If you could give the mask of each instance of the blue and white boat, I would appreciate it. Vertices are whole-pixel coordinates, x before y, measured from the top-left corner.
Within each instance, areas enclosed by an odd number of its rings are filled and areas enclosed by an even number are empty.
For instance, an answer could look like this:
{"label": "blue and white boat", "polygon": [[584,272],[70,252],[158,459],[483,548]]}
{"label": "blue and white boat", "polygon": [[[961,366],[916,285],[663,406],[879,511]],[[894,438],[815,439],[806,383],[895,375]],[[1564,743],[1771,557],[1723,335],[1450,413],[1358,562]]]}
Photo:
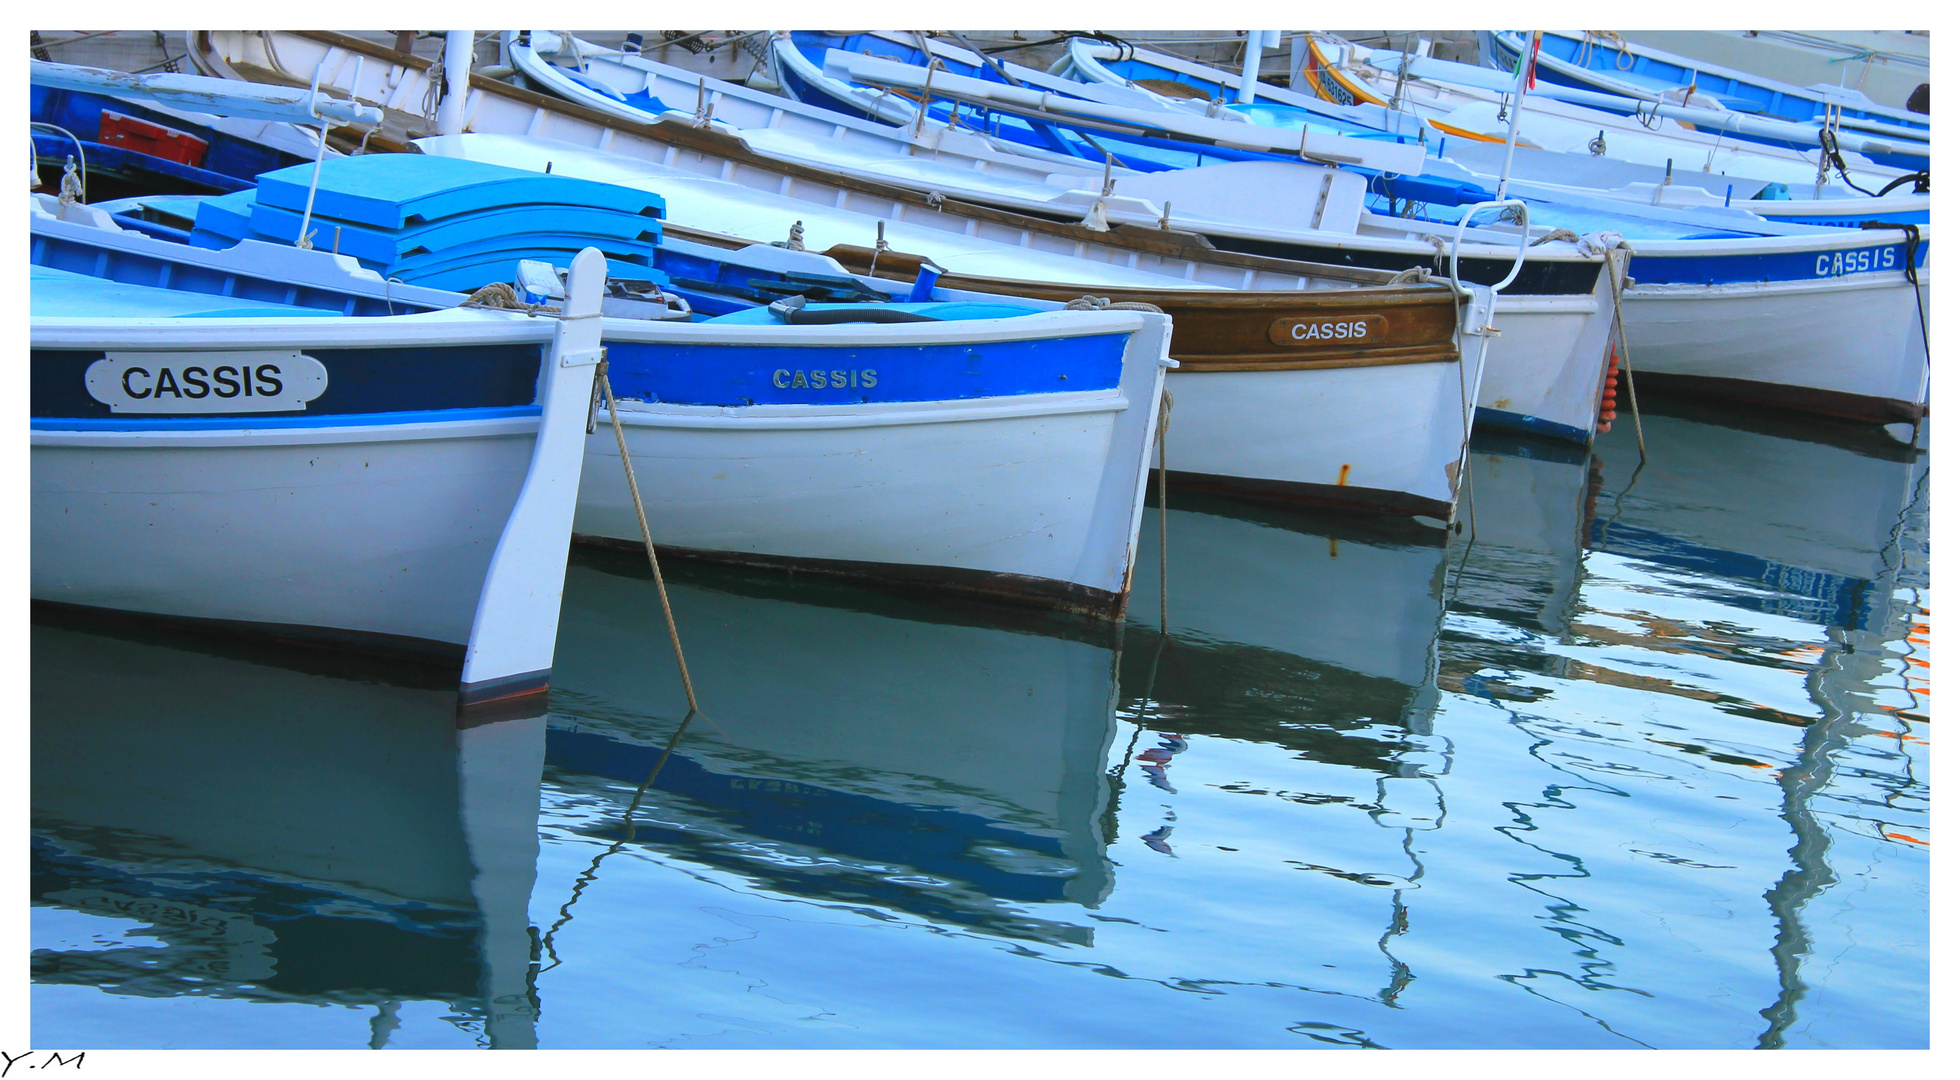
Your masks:
{"label": "blue and white boat", "polygon": [[[1512,179],[1537,184],[1552,198],[1570,188],[1645,206],[1719,207],[1733,204],[1774,221],[1851,226],[1865,220],[1923,224],[1930,219],[1924,176],[1873,164],[1849,145],[1858,140],[1847,132],[1842,178],[1825,162],[1821,176],[1816,132],[1795,132],[1809,152],[1734,138],[1737,124],[1794,132],[1798,125],[1710,109],[1655,105],[1662,115],[1625,115],[1639,102],[1541,82],[1525,95],[1515,151],[1506,151],[1507,120],[1517,81],[1512,73],[1356,45],[1330,35],[1307,35],[1303,84],[1314,92],[1261,84],[1256,101],[1225,104],[1222,110],[1268,126],[1420,138],[1435,157],[1424,165],[1424,175],[1496,187],[1509,160]],[[1160,91],[1166,106],[1177,104],[1176,92],[1228,99],[1238,96],[1239,76],[1168,54],[1078,37],[1070,42],[1065,74],[1088,82]]]}
{"label": "blue and white boat", "polygon": [[[1909,438],[1926,402],[1926,227],[1885,225],[1861,230],[1782,224],[1727,208],[1653,208],[1562,190],[1554,193],[1514,183],[1510,193],[1528,198],[1535,223],[1576,234],[1615,234],[1635,252],[1623,310],[1635,367],[1655,385],[1667,384],[1697,395],[1776,405],[1884,424],[1900,438]],[[830,50],[824,59],[832,77],[925,93],[929,79],[944,95],[977,102],[1012,99],[1020,110],[1057,127],[1072,127],[1084,111],[1045,112],[1019,87]],[[1469,185],[1424,184],[1406,195],[1406,214],[1455,225],[1467,211],[1460,204],[1489,195]],[[1239,191],[1219,197],[1249,213],[1261,213],[1286,192]],[[1375,181],[1379,194],[1392,198],[1403,179],[1384,174]],[[1166,111],[1159,122],[1164,130],[1182,130],[1190,121]]]}
{"label": "blue and white boat", "polygon": [[[606,317],[603,335],[620,414],[657,544],[701,557],[909,582],[1111,618],[1123,612],[1166,359],[1169,319],[1146,312],[1052,311],[1053,305],[942,301],[904,304],[907,286],[853,278],[830,258],[762,245],[746,257],[669,239],[660,250],[691,296],[729,312],[697,323]],[[386,280],[349,257],[247,239],[226,250],[203,249],[107,227],[42,218],[35,221],[37,264],[244,297],[271,295],[333,311],[453,307],[464,296]],[[599,429],[586,446],[597,470],[581,489],[575,530],[583,539],[638,547],[640,532],[612,433]],[[855,307],[817,304],[783,319],[748,297],[857,289],[883,302]],[[426,179],[430,162],[479,179],[486,169],[564,189],[590,182],[449,160],[397,157]],[[641,283],[601,302],[627,310],[683,311],[679,297]],[[319,200],[328,209],[343,201],[330,176]]]}
{"label": "blue and white boat", "polygon": [[[540,709],[552,664],[559,600],[583,458],[585,416],[599,349],[596,315],[604,267],[595,254],[575,260],[563,318],[531,319],[512,313],[460,309],[388,316],[375,304],[336,312],[276,299],[173,290],[36,264],[31,283],[32,596],[40,602],[180,620],[360,649],[403,650],[459,666],[462,707]],[[88,214],[36,195],[36,220]]]}
{"label": "blue and white boat", "polygon": [[[701,78],[638,58],[561,40],[558,52],[578,58],[579,68],[553,63],[540,48],[543,32],[507,32],[503,41],[509,61],[533,83],[593,110],[633,123],[685,104],[759,154],[775,161],[1035,215],[1201,233],[1216,249],[1274,253],[1313,262],[1401,271],[1416,267],[1439,273],[1438,244],[1459,241],[1453,227],[1403,224],[1362,210],[1366,187],[1362,177],[1302,162],[1230,162],[1200,168],[1142,173],[1127,168],[1089,169],[1079,159],[1015,144],[999,150],[994,141],[933,120],[903,129]],[[1526,271],[1497,301],[1494,337],[1477,395],[1477,421],[1585,443],[1599,419],[1612,307],[1609,276],[1601,271],[1607,255],[1556,241],[1530,249]],[[1460,240],[1465,280],[1493,284],[1508,272],[1519,249],[1517,235],[1473,227]],[[1291,188],[1316,192],[1311,201],[1275,197]],[[1197,279],[1234,283],[1232,276],[1196,270]],[[998,235],[996,228],[976,223],[980,235]],[[1373,450],[1339,459],[1385,457]]]}
{"label": "blue and white boat", "polygon": [[[1734,112],[1809,123],[1825,123],[1895,142],[1891,153],[1867,150],[1874,161],[1911,170],[1926,167],[1931,122],[1927,115],[1876,104],[1857,91],[1839,87],[1797,87],[1625,41],[1612,42],[1589,33],[1543,33],[1536,60],[1539,77],[1562,84],[1614,94],[1633,101],[1711,104]],[[1525,37],[1513,31],[1490,34],[1490,63],[1502,69],[1514,69],[1519,55],[1527,47]],[[1741,137],[1794,146],[1791,140],[1749,134],[1739,129]]]}

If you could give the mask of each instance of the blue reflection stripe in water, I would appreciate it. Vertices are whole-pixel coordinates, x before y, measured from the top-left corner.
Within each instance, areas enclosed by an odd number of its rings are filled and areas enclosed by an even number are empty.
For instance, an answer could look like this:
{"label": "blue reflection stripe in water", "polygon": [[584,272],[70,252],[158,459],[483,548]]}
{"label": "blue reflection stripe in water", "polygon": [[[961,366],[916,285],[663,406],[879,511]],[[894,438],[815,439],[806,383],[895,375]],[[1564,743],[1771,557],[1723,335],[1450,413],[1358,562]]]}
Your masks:
{"label": "blue reflection stripe in water", "polygon": [[[677,750],[662,768],[654,788],[682,795],[737,820],[742,832],[748,836],[819,847],[831,855],[912,868],[953,881],[965,882],[999,899],[1024,902],[1062,901],[1064,875],[1013,873],[974,857],[975,847],[1008,844],[1058,858],[1065,856],[1058,838],[1019,831],[980,816],[949,809],[918,806],[824,788],[801,782],[730,775],[710,770]],[[621,742],[596,733],[547,728],[546,762],[554,768],[636,784],[645,780],[660,757],[661,748]],[[660,826],[635,823],[638,830],[652,832]]]}
{"label": "blue reflection stripe in water", "polygon": [[1870,582],[1826,572],[1788,565],[1744,553],[1713,548],[1637,526],[1595,519],[1591,525],[1590,547],[1675,568],[1756,583],[1792,597],[1813,602],[1808,604],[1742,596],[1725,597],[1725,602],[1767,614],[1794,615],[1828,626],[1852,626]]}

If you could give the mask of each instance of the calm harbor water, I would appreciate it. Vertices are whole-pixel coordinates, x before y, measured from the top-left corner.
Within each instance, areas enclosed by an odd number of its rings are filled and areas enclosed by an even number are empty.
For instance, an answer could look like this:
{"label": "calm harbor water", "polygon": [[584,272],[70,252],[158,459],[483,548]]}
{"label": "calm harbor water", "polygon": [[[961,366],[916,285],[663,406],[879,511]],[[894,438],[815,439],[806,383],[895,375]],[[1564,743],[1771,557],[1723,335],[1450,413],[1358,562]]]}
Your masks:
{"label": "calm harbor water", "polygon": [[1472,462],[1472,527],[1445,547],[1339,520],[1171,493],[1168,636],[1158,631],[1156,511],[1150,511],[1130,623],[1119,633],[818,581],[697,566],[669,569],[677,615],[706,717],[689,721],[644,563],[614,554],[574,552],[549,717],[454,730],[448,686],[425,673],[226,643],[44,623],[33,627],[33,1041],[61,1047],[1924,1047],[1928,1041],[1927,459],[1818,422],[1704,415],[1654,404],[1646,416],[1647,466],[1625,422],[1584,461],[1543,445],[1479,440]]}

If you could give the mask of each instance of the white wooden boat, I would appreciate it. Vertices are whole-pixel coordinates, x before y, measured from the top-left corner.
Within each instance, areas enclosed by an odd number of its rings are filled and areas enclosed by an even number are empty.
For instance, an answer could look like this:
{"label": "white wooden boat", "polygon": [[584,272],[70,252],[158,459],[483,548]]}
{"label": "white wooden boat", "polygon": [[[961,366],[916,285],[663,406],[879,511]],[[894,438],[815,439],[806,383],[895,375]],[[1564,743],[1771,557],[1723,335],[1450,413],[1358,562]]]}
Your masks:
{"label": "white wooden boat", "polygon": [[[1271,380],[1229,379],[1235,383],[1323,383],[1328,391],[1273,394],[1255,390],[1209,420],[1220,454],[1201,461],[1209,481],[1277,497],[1314,499],[1448,520],[1461,452],[1462,394],[1477,392],[1477,371],[1458,371],[1449,316],[1425,305],[1455,306],[1446,288],[1393,286],[1391,274],[1219,251],[1188,234],[1099,231],[944,199],[764,159],[722,133],[684,123],[636,124],[476,77],[459,112],[469,135],[423,143],[425,152],[481,154],[507,164],[533,163],[658,190],[668,201],[667,234],[729,245],[787,236],[801,220],[804,246],[842,256],[854,270],[866,270],[881,220],[891,249],[880,266],[910,266],[926,258],[949,271],[941,284],[1068,301],[1085,293],[1151,302],[1170,310],[1180,328],[1203,328],[1174,338],[1171,354],[1184,363],[1174,378],[1205,369],[1245,374],[1258,362],[1285,373]],[[322,85],[344,90],[353,80],[356,56],[366,57],[360,96],[393,109],[427,87],[426,64],[331,34],[272,34],[281,58],[321,70]],[[1342,359],[1274,343],[1269,332],[1277,319],[1317,325],[1339,308],[1400,322],[1405,303],[1427,313],[1409,327],[1421,348]],[[212,32],[200,64],[275,81],[260,37]],[[1244,455],[1243,418],[1251,410],[1268,411],[1291,450],[1280,463]],[[1180,413],[1180,431],[1199,429],[1204,411]],[[1311,403],[1320,412],[1283,414]],[[1419,392],[1402,392],[1419,375]]]}
{"label": "white wooden boat", "polygon": [[[293,636],[359,648],[407,649],[460,665],[462,706],[540,708],[551,668],[564,563],[583,456],[585,412],[598,353],[597,319],[533,319],[482,310],[345,318],[287,305],[168,291],[36,267],[33,343],[31,590],[36,601],[224,625],[266,636]],[[596,264],[581,263],[568,310],[596,312],[601,282]]]}
{"label": "white wooden boat", "polygon": [[[681,554],[952,589],[1115,618],[1123,612],[1166,361],[1167,318],[1147,312],[1047,310],[988,302],[877,306],[912,313],[936,310],[944,320],[885,325],[784,325],[758,309],[759,321],[732,314],[693,324],[618,318],[601,319],[612,383],[656,542]],[[306,303],[339,310],[359,305],[451,306],[462,296],[381,281],[372,272],[350,272],[329,255],[250,242],[216,252],[62,221],[39,221],[34,256],[39,265],[96,267],[123,280],[168,280],[235,295],[306,293]],[[580,485],[574,531],[581,539],[638,548],[642,538],[612,432],[603,426],[584,441],[596,472]],[[833,259],[764,246],[749,256],[670,239],[665,249],[696,269],[733,258],[739,277],[799,269],[833,281],[853,281]]]}
{"label": "white wooden boat", "polygon": [[[1876,223],[1877,232],[1776,222],[1734,209],[1658,208],[1561,190],[1555,195],[1516,184],[1511,193],[1532,200],[1534,217],[1544,226],[1590,235],[1614,233],[1634,251],[1624,311],[1640,370],[1654,374],[1650,386],[1670,385],[1687,393],[1850,417],[1883,425],[1904,440],[1923,411],[1926,389],[1924,296],[1927,226]],[[969,104],[1020,102],[1031,92],[986,79],[939,73],[880,58],[830,50],[824,54],[830,78],[931,93]],[[1410,207],[1428,200],[1421,216],[1461,222],[1466,192],[1408,193]],[[1052,126],[1071,127],[1070,114],[1031,111],[1031,106],[1016,111]],[[1160,122],[1165,130],[1187,130],[1189,119],[1167,111]],[[1383,196],[1403,181],[1383,176]]]}
{"label": "white wooden boat", "polygon": [[[1473,350],[1462,361],[1349,364],[1338,358],[1296,363],[1230,358],[1212,364],[1186,355],[1167,381],[1175,398],[1178,454],[1169,466],[1173,479],[1186,486],[1226,489],[1273,498],[1300,498],[1450,521],[1459,461],[1484,364]],[[812,247],[876,223],[834,212],[822,216],[795,204],[780,206],[745,189],[677,177],[657,166],[559,143],[510,136],[468,135],[426,141],[426,152],[457,154],[540,170],[548,160],[556,173],[661,191],[675,220],[703,224],[720,221],[755,236],[756,214],[798,215]],[[959,239],[943,248],[922,227],[907,236],[914,264],[920,254],[939,265],[981,266],[996,273],[956,278],[965,285],[992,280],[994,288],[1032,291],[1040,282],[1014,279],[1006,261],[1027,258],[1021,251]],[[1297,317],[1267,309],[1256,327],[1264,336],[1299,325],[1302,335],[1337,326],[1348,316]],[[1375,316],[1384,336],[1389,313],[1402,314],[1385,299],[1329,289],[1326,300],[1345,296],[1357,322]],[[1296,288],[1310,284],[1303,275],[1290,281]],[[1448,336],[1448,327],[1430,326],[1429,332]]]}
{"label": "white wooden boat", "polygon": [[[1284,252],[1290,257],[1401,269],[1433,263],[1444,230],[1416,229],[1361,209],[1366,183],[1357,175],[1303,163],[1239,162],[1157,173],[1112,168],[1106,178],[1070,158],[1011,143],[1018,156],[994,140],[932,120],[910,128],[887,126],[731,85],[710,83],[644,60],[578,51],[583,66],[575,72],[546,61],[518,32],[507,32],[505,51],[528,77],[563,97],[622,120],[642,122],[693,93],[702,112],[757,153],[772,160],[1039,215],[1162,228],[1165,224],[1202,234],[1221,247]],[[1531,274],[1499,299],[1495,324],[1503,334],[1492,343],[1477,399],[1478,422],[1586,443],[1597,421],[1611,311],[1610,277],[1582,264],[1596,258],[1557,242],[1531,250]],[[1479,281],[1495,282],[1517,242],[1496,229],[1473,228],[1466,233],[1462,251],[1476,261]],[[1562,280],[1551,286],[1540,275],[1554,265]],[[1294,195],[1301,190],[1321,193],[1312,205]]]}
{"label": "white wooden boat", "polygon": [[[1854,150],[1845,150],[1846,176],[1820,166],[1815,142],[1807,150],[1738,139],[1731,132],[1746,114],[1683,111],[1695,124],[1664,115],[1632,117],[1561,99],[1552,95],[1587,97],[1588,92],[1544,84],[1526,95],[1519,123],[1519,146],[1554,152],[1527,155],[1513,163],[1513,177],[1539,184],[1597,188],[1626,201],[1659,206],[1737,205],[1772,219],[1831,224],[1835,218],[1924,221],[1930,196],[1900,189],[1876,198],[1851,188],[1852,183],[1874,193],[1908,174],[1900,168],[1878,166]],[[1310,41],[1325,95],[1343,92],[1364,106],[1381,106],[1393,102],[1434,129],[1439,152],[1489,183],[1496,183],[1507,126],[1504,116],[1516,80],[1499,71],[1373,49],[1318,35]],[[1610,173],[1593,159],[1603,157],[1642,167]],[[1093,65],[1096,51],[1085,45],[1074,51]]]}
{"label": "white wooden boat", "polygon": [[[1549,31],[1541,33],[1536,60],[1539,79],[1657,104],[1672,102],[1751,114],[1796,125],[1802,133],[1788,139],[1779,131],[1758,131],[1739,124],[1735,130],[1747,138],[1806,147],[1815,141],[1817,125],[1827,123],[1837,130],[1845,148],[1864,151],[1880,163],[1915,169],[1925,167],[1930,145],[1929,115],[1877,104],[1857,90],[1836,86],[1796,87],[1642,45],[1597,40],[1593,34]],[[1486,39],[1490,63],[1511,64],[1526,42],[1514,32],[1494,31]]]}
{"label": "white wooden boat", "polygon": [[[1855,30],[1823,31],[1699,31],[1619,31],[1619,36],[1631,45],[1651,47],[1721,65],[1785,84],[1857,91],[1880,105],[1906,109],[1914,90],[1930,81],[1930,35],[1926,32]],[[1616,68],[1623,62],[1609,39],[1595,46],[1613,55]]]}

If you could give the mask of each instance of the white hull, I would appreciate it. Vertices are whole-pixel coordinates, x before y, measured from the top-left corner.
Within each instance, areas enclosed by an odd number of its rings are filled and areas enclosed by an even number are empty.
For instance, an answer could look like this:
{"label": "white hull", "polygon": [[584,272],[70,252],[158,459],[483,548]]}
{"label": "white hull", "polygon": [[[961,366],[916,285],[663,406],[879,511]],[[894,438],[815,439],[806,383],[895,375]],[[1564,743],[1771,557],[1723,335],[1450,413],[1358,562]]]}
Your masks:
{"label": "white hull", "polygon": [[[1119,384],[1114,390],[870,405],[711,407],[622,401],[619,414],[655,545],[741,561],[806,563],[842,575],[902,579],[1009,598],[1029,598],[1090,614],[1120,617],[1129,583],[1170,333],[1169,319],[1119,314],[1104,317],[1122,330],[1143,323],[1128,342]],[[580,537],[639,544],[641,534],[605,411],[600,428],[587,441],[588,464],[573,530]]]}
{"label": "white hull", "polygon": [[[485,409],[455,420],[415,411],[428,399],[400,390],[385,408],[293,418],[145,413],[105,424],[79,406],[36,419],[31,437],[31,595],[40,600],[181,619],[208,620],[346,645],[410,650],[462,662],[460,706],[541,695],[552,664],[566,556],[582,458],[579,446],[598,350],[603,259],[589,248],[574,260],[564,319],[530,320],[506,314],[454,311],[385,318],[33,319],[33,345],[52,352],[42,377],[56,378],[60,354],[139,349],[219,359],[273,346],[339,357],[335,349],[392,350],[411,386],[429,346],[452,346],[474,362],[476,345],[540,349],[535,409]],[[365,384],[349,368],[342,375],[357,396]]]}
{"label": "white hull", "polygon": [[460,646],[468,642],[479,591],[527,470],[536,436],[536,419],[429,425],[419,432],[349,428],[246,432],[35,433],[32,442],[32,588],[36,599],[200,619],[348,630]]}
{"label": "white hull", "polygon": [[[1642,374],[1739,381],[1757,385],[1759,393],[1788,397],[1787,403],[1801,408],[1808,399],[1816,410],[1908,422],[1915,417],[1904,415],[1927,398],[1928,366],[1914,295],[1898,276],[1885,274],[1810,281],[1708,286],[1636,285],[1623,298],[1636,381]],[[1920,300],[1930,306],[1928,271],[1921,270]]]}
{"label": "white hull", "polygon": [[[1185,481],[1322,502],[1389,507],[1446,520],[1453,518],[1459,473],[1467,437],[1466,415],[1478,392],[1477,342],[1470,340],[1463,363],[1400,365],[1292,371],[1173,373],[1167,382],[1174,402],[1167,442],[1167,468]],[[1392,410],[1370,405],[1384,400],[1398,403]]]}
{"label": "white hull", "polygon": [[[1491,341],[1477,398],[1478,422],[1590,443],[1598,422],[1606,369],[1606,360],[1614,322],[1611,278],[1602,273],[1592,296],[1580,298],[1550,295],[1498,295],[1494,324],[1502,332]],[[1616,273],[1624,273],[1626,254],[1617,250],[1607,254],[1620,264]]]}

